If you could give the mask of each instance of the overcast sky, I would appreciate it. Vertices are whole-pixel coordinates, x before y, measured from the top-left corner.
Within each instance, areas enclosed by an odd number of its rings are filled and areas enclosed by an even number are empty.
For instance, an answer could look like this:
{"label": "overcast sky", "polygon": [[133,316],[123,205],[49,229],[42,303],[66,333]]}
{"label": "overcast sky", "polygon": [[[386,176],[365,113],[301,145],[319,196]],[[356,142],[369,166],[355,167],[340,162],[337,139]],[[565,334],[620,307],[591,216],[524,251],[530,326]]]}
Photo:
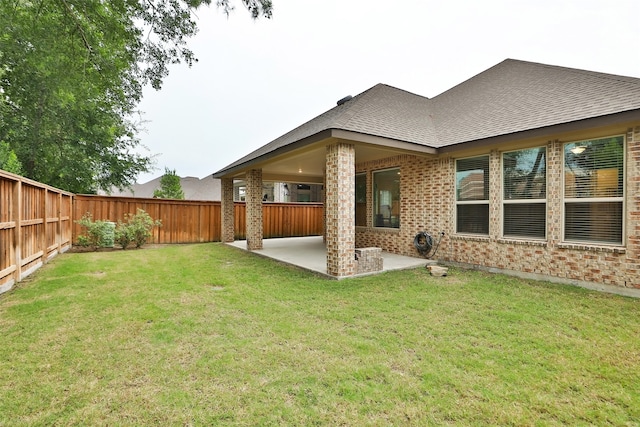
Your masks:
{"label": "overcast sky", "polygon": [[508,58],[636,77],[640,77],[640,0],[395,0],[274,0],[273,19],[252,21],[239,0],[235,0],[236,10],[228,17],[214,8],[198,11],[199,34],[188,43],[200,60],[193,67],[175,66],[159,92],[149,88],[140,106],[144,114],[146,132],[140,135],[142,144],[150,150],[146,154],[157,155],[157,170],[137,177],[142,184],[161,175],[167,166],[181,176],[205,177],[336,105],[337,100],[347,95],[355,96],[378,83],[383,83],[427,97],[435,96]]}

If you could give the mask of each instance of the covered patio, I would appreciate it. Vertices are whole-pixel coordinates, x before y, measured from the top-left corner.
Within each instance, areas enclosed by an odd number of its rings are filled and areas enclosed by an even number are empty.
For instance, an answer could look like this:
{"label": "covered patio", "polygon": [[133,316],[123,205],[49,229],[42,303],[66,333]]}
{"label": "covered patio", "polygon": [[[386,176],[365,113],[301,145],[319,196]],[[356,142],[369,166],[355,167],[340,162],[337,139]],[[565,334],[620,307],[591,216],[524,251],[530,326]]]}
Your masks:
{"label": "covered patio", "polygon": [[[431,122],[425,119],[430,111],[424,97],[385,85],[379,84],[357,96],[340,99],[335,107],[287,133],[213,174],[214,178],[221,179],[221,209],[222,227],[221,240],[227,244],[235,241],[234,193],[234,180],[246,183],[246,201],[245,242],[240,242],[246,249],[269,256],[272,251],[263,240],[263,182],[287,182],[322,186],[324,209],[324,247],[320,244],[315,252],[319,257],[317,261],[307,261],[304,256],[296,261],[284,261],[303,266],[311,264],[307,269],[338,278],[391,269],[397,264],[386,254],[379,254],[380,249],[412,256],[409,244],[416,231],[424,228],[423,224],[412,224],[407,208],[401,208],[399,194],[400,180],[411,179],[412,173],[400,176],[398,162],[436,157],[437,149],[423,144],[422,135],[431,132]],[[379,169],[397,169],[396,173],[379,188],[373,182],[373,166]],[[365,192],[366,204],[361,200],[356,207],[356,174],[368,176]],[[419,260],[409,260],[409,266],[426,264]],[[409,221],[402,223],[400,212]],[[390,118],[394,118],[394,124],[386,125]],[[368,170],[357,166],[368,165]],[[424,172],[416,169],[414,175]]]}
{"label": "covered patio", "polygon": [[[255,249],[250,252],[307,270],[334,278],[337,278],[327,273],[327,251],[322,236],[263,239],[263,249]],[[389,253],[382,251],[383,271],[397,270],[424,267],[432,261],[421,258],[416,258]],[[245,239],[227,243],[227,244],[242,250],[248,250]]]}

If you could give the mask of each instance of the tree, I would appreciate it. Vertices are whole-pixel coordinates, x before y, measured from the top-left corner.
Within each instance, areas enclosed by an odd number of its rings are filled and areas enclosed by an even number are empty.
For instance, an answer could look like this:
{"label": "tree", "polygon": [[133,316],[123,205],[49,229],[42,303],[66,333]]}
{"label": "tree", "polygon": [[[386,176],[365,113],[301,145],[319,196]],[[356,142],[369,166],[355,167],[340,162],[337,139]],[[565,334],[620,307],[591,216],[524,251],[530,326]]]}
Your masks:
{"label": "tree", "polygon": [[[135,119],[143,88],[147,83],[159,90],[168,72],[168,64],[185,63],[190,66],[197,60],[185,42],[198,31],[194,14],[198,8],[211,5],[212,0],[13,0],[0,2],[0,141],[6,142],[22,164],[24,174],[28,177],[75,193],[90,193],[113,187],[124,188],[132,184],[139,173],[148,171],[152,164],[152,156],[141,154],[138,135],[140,123]],[[271,0],[241,0],[253,17],[271,17]],[[233,8],[229,0],[217,0],[215,4],[228,14]]]}
{"label": "tree", "polygon": [[171,170],[165,167],[165,174],[161,177],[160,184],[160,188],[155,190],[154,191],[153,198],[176,199],[184,199],[184,193],[180,181],[180,177],[177,175],[175,170]]}
{"label": "tree", "polygon": [[22,168],[21,164],[16,155],[6,142],[0,140],[0,169],[16,174],[22,174]]}

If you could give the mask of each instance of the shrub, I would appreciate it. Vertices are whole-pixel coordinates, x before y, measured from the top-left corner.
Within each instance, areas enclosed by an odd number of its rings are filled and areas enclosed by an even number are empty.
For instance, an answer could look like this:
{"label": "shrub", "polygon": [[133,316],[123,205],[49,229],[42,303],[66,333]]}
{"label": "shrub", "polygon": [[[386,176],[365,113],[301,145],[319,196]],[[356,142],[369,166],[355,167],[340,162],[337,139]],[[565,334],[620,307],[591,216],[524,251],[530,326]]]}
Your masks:
{"label": "shrub", "polygon": [[92,247],[96,250],[101,247],[113,246],[113,227],[111,222],[99,220],[93,221],[91,213],[87,213],[80,219],[75,222],[85,228],[86,234],[79,235],[77,238],[77,243],[79,246]]}
{"label": "shrub", "polygon": [[152,235],[152,228],[161,226],[161,221],[152,219],[149,214],[142,209],[138,209],[135,215],[129,214],[125,214],[125,221],[123,222],[119,221],[116,228],[115,235],[115,242],[124,249],[125,249],[133,243],[137,249],[146,244],[149,239]]}
{"label": "shrub", "polygon": [[85,235],[81,235],[77,236],[77,245],[84,247],[89,247],[90,245],[90,239]]}
{"label": "shrub", "polygon": [[115,243],[119,246],[125,249],[131,244],[132,240],[131,232],[127,224],[123,224],[122,222],[118,221],[115,232]]}

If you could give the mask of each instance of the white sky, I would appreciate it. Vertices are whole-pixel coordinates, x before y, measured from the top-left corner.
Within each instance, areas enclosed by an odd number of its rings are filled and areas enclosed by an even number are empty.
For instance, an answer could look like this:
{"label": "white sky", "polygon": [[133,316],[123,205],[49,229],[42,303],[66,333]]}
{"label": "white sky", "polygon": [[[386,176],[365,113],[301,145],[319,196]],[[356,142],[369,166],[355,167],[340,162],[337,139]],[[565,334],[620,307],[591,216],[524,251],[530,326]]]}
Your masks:
{"label": "white sky", "polygon": [[435,96],[508,58],[636,77],[640,77],[640,0],[347,0],[274,0],[273,19],[252,21],[239,0],[235,0],[236,10],[229,18],[214,8],[198,11],[200,32],[188,43],[200,60],[191,69],[183,65],[173,67],[161,91],[147,90],[140,108],[144,113],[146,132],[140,135],[142,143],[150,150],[146,154],[158,155],[154,173],[139,175],[138,182],[143,183],[163,174],[165,166],[184,176],[205,177],[336,105],[337,100],[347,95],[356,95],[378,83],[383,83],[427,97]]}

